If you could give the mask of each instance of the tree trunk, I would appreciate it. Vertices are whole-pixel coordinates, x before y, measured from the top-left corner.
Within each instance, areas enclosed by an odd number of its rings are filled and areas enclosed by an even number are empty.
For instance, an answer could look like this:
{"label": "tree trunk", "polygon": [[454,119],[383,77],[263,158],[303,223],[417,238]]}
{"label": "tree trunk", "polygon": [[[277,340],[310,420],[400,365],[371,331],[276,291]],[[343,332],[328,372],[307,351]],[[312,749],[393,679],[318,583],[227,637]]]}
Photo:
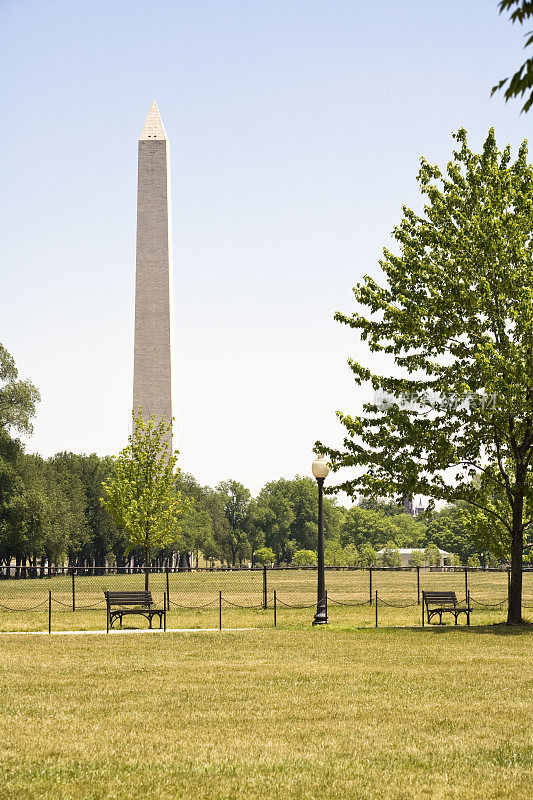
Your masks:
{"label": "tree trunk", "polygon": [[509,587],[508,610],[507,624],[520,624],[522,621],[522,615],[521,611],[522,603],[522,573],[523,551],[523,498],[518,498],[513,507],[513,525],[511,551],[511,578]]}
{"label": "tree trunk", "polygon": [[149,591],[149,549],[147,546],[145,549],[145,591]]}

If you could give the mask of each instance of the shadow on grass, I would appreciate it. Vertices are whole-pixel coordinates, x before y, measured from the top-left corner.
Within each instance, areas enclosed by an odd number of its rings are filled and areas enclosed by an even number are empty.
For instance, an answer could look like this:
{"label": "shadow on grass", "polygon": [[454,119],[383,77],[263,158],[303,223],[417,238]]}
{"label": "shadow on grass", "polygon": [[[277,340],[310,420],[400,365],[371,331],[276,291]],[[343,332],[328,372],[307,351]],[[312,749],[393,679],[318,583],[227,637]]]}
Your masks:
{"label": "shadow on grass", "polygon": [[438,635],[442,635],[453,631],[454,632],[498,635],[503,636],[516,636],[533,632],[533,623],[525,619],[521,625],[509,625],[503,622],[486,625],[440,625],[426,626],[422,629],[421,627],[415,627],[409,629],[414,631],[418,630]]}

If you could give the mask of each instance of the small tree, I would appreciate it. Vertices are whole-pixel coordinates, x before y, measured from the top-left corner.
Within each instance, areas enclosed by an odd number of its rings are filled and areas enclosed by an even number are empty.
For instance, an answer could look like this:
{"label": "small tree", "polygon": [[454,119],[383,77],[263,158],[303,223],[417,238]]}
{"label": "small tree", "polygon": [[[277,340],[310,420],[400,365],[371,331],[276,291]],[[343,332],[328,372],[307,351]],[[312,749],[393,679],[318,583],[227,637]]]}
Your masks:
{"label": "small tree", "polygon": [[478,556],[477,555],[473,555],[468,558],[467,563],[467,567],[474,568],[479,568],[480,566],[480,560]]}
{"label": "small tree", "polygon": [[441,556],[439,548],[433,543],[429,543],[425,550],[425,558],[429,566],[439,566],[441,561]]}
{"label": "small tree", "polygon": [[411,558],[410,556],[409,562],[412,566],[419,567],[425,566],[426,558],[424,553],[421,549],[417,549],[412,551]]}
{"label": "small tree", "polygon": [[365,543],[361,549],[360,556],[361,566],[365,566],[368,567],[377,565],[379,559],[377,553],[370,543]]}
{"label": "small tree", "polygon": [[360,558],[359,553],[355,545],[351,544],[347,544],[344,548],[344,555],[347,566],[354,566],[358,565]]}
{"label": "small tree", "polygon": [[314,551],[306,549],[302,549],[295,552],[292,559],[292,563],[298,566],[317,566],[317,555]]}
{"label": "small tree", "polygon": [[329,566],[346,566],[347,562],[344,550],[338,540],[331,540],[326,543],[324,552],[325,564]]}
{"label": "small tree", "polygon": [[188,502],[175,487],[176,476],[175,471],[178,453],[171,454],[169,444],[172,423],[167,424],[164,419],[157,421],[154,415],[145,423],[140,408],[137,415],[133,414],[133,431],[129,438],[129,443],[115,460],[115,466],[112,478],[102,484],[105,495],[101,499],[102,504],[120,526],[126,530],[129,540],[125,554],[138,547],[143,549],[145,557],[145,589],[148,590],[148,570],[151,552],[169,546],[176,538],[179,531],[178,520]]}
{"label": "small tree", "polygon": [[382,560],[383,566],[390,567],[398,567],[402,566],[402,562],[400,553],[398,548],[395,542],[389,541],[386,545],[383,552],[382,556]]}
{"label": "small tree", "polygon": [[255,551],[255,561],[260,564],[265,565],[274,563],[276,557],[274,551],[269,547],[262,547]]}

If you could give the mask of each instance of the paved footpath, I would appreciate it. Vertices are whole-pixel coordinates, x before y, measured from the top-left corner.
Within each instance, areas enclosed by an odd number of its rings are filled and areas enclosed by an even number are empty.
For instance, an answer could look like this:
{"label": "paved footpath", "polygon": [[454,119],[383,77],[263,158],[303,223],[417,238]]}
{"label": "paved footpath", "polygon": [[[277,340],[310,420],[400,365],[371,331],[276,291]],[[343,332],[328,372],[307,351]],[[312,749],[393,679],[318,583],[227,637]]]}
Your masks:
{"label": "paved footpath", "polygon": [[0,631],[0,636],[20,636],[29,635],[33,636],[38,635],[50,636],[59,635],[102,635],[151,634],[178,633],[186,633],[215,632],[224,633],[257,630],[256,628],[223,628],[221,631],[219,628],[177,629],[173,629],[167,628],[166,631],[158,628],[148,629],[131,629],[128,628],[124,629],[112,629],[108,632],[104,630],[70,631],[53,631],[50,633],[47,631]]}

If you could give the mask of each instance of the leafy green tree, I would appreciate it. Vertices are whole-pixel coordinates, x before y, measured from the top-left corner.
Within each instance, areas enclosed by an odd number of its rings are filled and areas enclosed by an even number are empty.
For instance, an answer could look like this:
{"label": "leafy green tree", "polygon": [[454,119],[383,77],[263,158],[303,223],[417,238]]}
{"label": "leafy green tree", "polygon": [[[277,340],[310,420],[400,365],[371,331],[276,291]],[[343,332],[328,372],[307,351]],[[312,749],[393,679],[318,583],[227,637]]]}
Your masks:
{"label": "leafy green tree", "polygon": [[223,544],[224,550],[230,554],[231,565],[235,566],[237,562],[241,563],[244,558],[251,553],[250,543],[248,537],[251,521],[250,517],[251,503],[251,495],[248,489],[234,479],[219,483],[217,490],[224,506],[224,511],[228,525],[226,529]]}
{"label": "leafy green tree", "polygon": [[360,551],[360,560],[361,566],[368,567],[377,565],[379,560],[377,553],[370,543],[366,542],[362,547]]}
{"label": "leafy green tree", "polygon": [[373,546],[379,548],[394,535],[389,517],[377,511],[367,510],[358,506],[352,506],[346,513],[342,524],[341,535],[341,541],[344,545],[351,544],[360,549],[367,542]]}
{"label": "leafy green tree", "polygon": [[384,498],[368,497],[364,497],[359,500],[358,506],[363,509],[373,511],[382,515],[387,516],[405,515],[406,510],[403,502],[398,503]]}
{"label": "leafy green tree", "polygon": [[441,562],[441,556],[439,548],[433,543],[429,543],[425,550],[425,558],[429,566],[439,566]]}
{"label": "leafy green tree", "polygon": [[39,392],[31,382],[18,380],[18,372],[13,358],[1,343],[0,346],[0,429],[5,432],[12,430],[22,433],[31,434],[33,430],[31,420],[35,413],[35,405],[40,399]]}
{"label": "leafy green tree", "polygon": [[23,449],[19,440],[12,433],[21,433],[30,434],[32,430],[31,420],[35,413],[35,405],[40,400],[39,392],[31,382],[19,380],[14,359],[0,343],[0,557],[9,565],[12,556],[16,555],[18,564],[22,563],[20,520],[24,504],[21,498],[24,488],[18,470],[18,465]]}
{"label": "leafy green tree", "polygon": [[358,551],[354,544],[347,544],[344,548],[344,555],[345,561],[347,566],[357,566],[360,561],[360,556]]}
{"label": "leafy green tree", "polygon": [[418,549],[414,549],[411,554],[409,561],[410,565],[417,567],[421,567],[425,566],[426,560],[425,554],[422,550]]}
{"label": "leafy green tree", "polygon": [[[318,498],[316,482],[311,478],[297,476],[293,479],[281,479],[265,484],[255,501],[253,514],[256,526],[263,532],[265,545],[274,549],[277,563],[289,563],[297,549],[312,549],[317,546],[318,524]],[[323,505],[324,515],[324,531],[326,540],[338,538],[342,519],[342,511],[331,498],[325,496]]]}
{"label": "leafy green tree", "polygon": [[398,567],[402,566],[401,556],[398,547],[394,541],[388,541],[383,550],[381,558],[383,566],[390,567]]}
{"label": "leafy green tree", "polygon": [[438,512],[433,512],[428,520],[427,535],[428,540],[434,543],[440,548],[450,552],[455,552],[459,554],[462,561],[466,562],[467,558],[476,551],[477,546],[471,532],[467,529],[463,511],[467,504],[459,502],[448,504]]}
{"label": "leafy green tree", "polygon": [[330,540],[325,545],[324,553],[325,563],[328,566],[346,566],[347,562],[346,555],[342,546],[338,540]]}
{"label": "leafy green tree", "polygon": [[291,540],[291,527],[294,517],[290,496],[290,482],[284,479],[267,483],[261,490],[256,500],[254,510],[254,525],[260,529],[264,536],[263,543],[274,551],[277,562],[289,562],[295,550],[294,544]]}
{"label": "leafy green tree", "polygon": [[292,559],[292,563],[297,566],[317,566],[317,553],[309,549],[300,549],[295,552]]}
{"label": "leafy green tree", "polygon": [[473,556],[469,556],[467,562],[467,566],[471,568],[479,568],[480,566],[480,560],[478,556],[476,555],[471,555]]}
{"label": "leafy green tree", "polygon": [[[506,101],[513,98],[527,94],[527,99],[522,108],[522,112],[527,113],[533,103],[533,59],[528,58],[512,76],[501,80],[492,88],[492,94],[506,87],[504,95]],[[513,9],[510,18],[512,23],[518,22],[522,24],[533,16],[533,2],[529,0],[500,0],[499,5],[500,14]],[[527,47],[533,43],[533,34],[530,30],[526,35],[527,37],[524,47]]]}
{"label": "leafy green tree", "polygon": [[274,563],[276,558],[274,551],[269,547],[260,547],[255,553],[255,561],[260,564],[265,565],[270,565]]}
{"label": "leafy green tree", "polygon": [[180,550],[180,569],[189,568],[188,559],[188,553],[195,553],[197,566],[202,553],[206,559],[213,560],[219,557],[220,549],[215,541],[215,524],[212,514],[211,499],[211,490],[207,487],[201,486],[192,475],[179,472],[176,481],[176,487],[189,502],[182,515],[180,532],[171,546]]}
{"label": "leafy green tree", "polygon": [[133,431],[129,438],[129,443],[116,458],[113,475],[103,486],[102,504],[120,526],[128,532],[127,554],[133,548],[142,548],[145,556],[145,587],[148,591],[148,583],[150,556],[154,550],[164,548],[174,541],[179,529],[178,522],[187,503],[175,487],[177,455],[169,452],[169,435],[171,431],[171,423],[167,424],[164,419],[157,421],[154,415],[145,423],[140,408],[137,415],[133,414]]}
{"label": "leafy green tree", "polygon": [[82,562],[93,561],[96,566],[104,566],[109,555],[113,553],[118,557],[123,554],[126,543],[124,531],[119,529],[111,516],[103,507],[100,501],[103,481],[109,479],[113,470],[113,460],[109,457],[101,458],[95,454],[83,455],[67,452],[61,452],[49,459],[49,463],[57,475],[66,495],[75,506],[83,508],[84,524],[77,535],[71,537],[68,551],[69,557],[73,563],[77,560]]}
{"label": "leafy green tree", "polygon": [[[357,475],[338,486],[350,494],[405,497],[418,494],[451,502],[460,500],[500,521],[508,529],[511,540],[511,577],[508,624],[521,622],[523,538],[532,521],[533,393],[531,378],[533,367],[533,214],[533,169],[526,161],[527,147],[524,141],[513,164],[509,147],[500,153],[491,129],[480,155],[468,150],[466,132],[462,128],[455,136],[459,146],[445,172],[423,160],[417,181],[428,202],[421,217],[406,207],[401,224],[393,231],[400,253],[385,252],[380,263],[387,281],[382,286],[368,276],[354,288],[355,299],[369,314],[336,315],[337,320],[355,329],[372,351],[391,355],[396,369],[383,377],[353,360],[349,363],[358,384],[371,383],[374,389],[387,394],[387,402],[368,402],[361,417],[338,414],[347,431],[345,450],[316,446],[328,454],[334,470],[357,467]],[[506,501],[510,515],[502,517],[487,499],[492,493],[472,480],[481,472]]]}

